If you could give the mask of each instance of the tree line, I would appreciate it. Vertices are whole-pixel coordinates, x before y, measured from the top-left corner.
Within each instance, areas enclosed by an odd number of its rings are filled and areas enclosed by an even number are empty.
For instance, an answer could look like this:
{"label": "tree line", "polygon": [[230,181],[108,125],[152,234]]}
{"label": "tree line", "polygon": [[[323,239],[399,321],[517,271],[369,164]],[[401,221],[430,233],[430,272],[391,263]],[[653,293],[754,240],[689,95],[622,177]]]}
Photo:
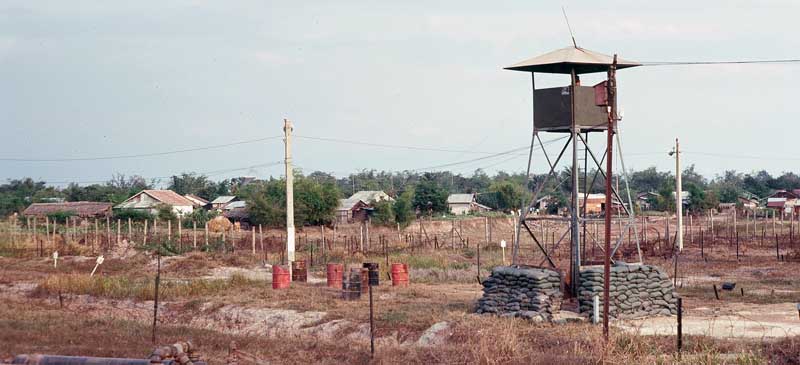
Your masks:
{"label": "tree line", "polygon": [[[498,172],[492,176],[479,169],[468,175],[449,172],[397,172],[365,170],[339,178],[325,172],[315,171],[308,174],[295,172],[295,218],[298,225],[330,224],[334,219],[339,200],[361,190],[381,190],[395,198],[394,202],[379,203],[374,208],[373,220],[380,224],[409,224],[417,215],[442,214],[448,213],[447,196],[452,193],[475,193],[478,202],[499,211],[518,210],[531,199],[532,190],[545,179],[544,174],[534,174],[529,181],[523,173]],[[56,187],[28,178],[10,180],[0,186],[0,215],[4,216],[24,210],[31,203],[57,201],[97,201],[117,204],[142,190],[161,186],[182,195],[194,194],[210,201],[222,195],[235,195],[247,202],[250,219],[253,223],[271,226],[285,225],[285,180],[277,178],[250,181],[242,178],[214,181],[205,176],[192,173],[183,173],[172,177],[166,181],[149,181],[139,176],[114,175],[107,183],[86,185],[70,184],[65,187]],[[691,194],[688,210],[693,211],[714,208],[720,203],[736,203],[739,197],[753,197],[762,199],[778,190],[800,189],[800,176],[789,171],[775,177],[765,171],[746,173],[729,170],[711,178],[703,177],[692,164],[682,172],[683,188]],[[655,193],[647,195],[653,210],[674,210],[674,174],[651,168],[629,172],[628,180],[615,174],[615,184],[624,189],[627,180],[634,198],[640,193]],[[550,209],[556,210],[567,205],[572,182],[566,167],[550,178],[542,193],[551,197]],[[589,193],[604,193],[602,174],[590,170],[579,174],[579,187],[589,186]]]}

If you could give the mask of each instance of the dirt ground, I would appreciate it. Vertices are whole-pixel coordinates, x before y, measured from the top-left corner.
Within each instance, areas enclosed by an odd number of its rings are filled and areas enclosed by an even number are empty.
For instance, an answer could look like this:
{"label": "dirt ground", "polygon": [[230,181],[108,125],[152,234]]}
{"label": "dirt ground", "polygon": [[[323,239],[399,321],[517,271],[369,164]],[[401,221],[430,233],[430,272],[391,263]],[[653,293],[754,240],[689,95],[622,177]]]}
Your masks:
{"label": "dirt ground", "polygon": [[[676,316],[613,322],[611,342],[603,342],[599,327],[584,320],[560,324],[528,323],[520,320],[475,315],[473,306],[482,293],[477,276],[486,277],[492,267],[503,264],[503,251],[491,243],[482,245],[480,275],[478,271],[476,243],[485,235],[485,221],[474,219],[462,222],[423,223],[424,230],[443,237],[438,248],[431,245],[413,248],[389,228],[373,229],[374,237],[394,235],[385,251],[380,247],[367,254],[344,251],[344,245],[317,252],[306,283],[295,283],[287,290],[271,290],[271,267],[281,258],[273,253],[252,255],[247,246],[225,251],[191,252],[162,258],[157,337],[158,345],[191,338],[212,363],[225,363],[232,344],[261,363],[658,363],[791,363],[800,359],[800,324],[796,304],[800,299],[795,243],[788,237],[780,237],[782,262],[777,259],[774,247],[762,244],[758,236],[740,242],[738,260],[734,243],[730,239],[706,237],[701,251],[697,239],[682,252],[678,259],[677,289],[683,300],[684,353],[679,356],[675,350]],[[116,253],[111,250],[93,278],[88,277],[96,262],[93,255],[66,255],[54,267],[52,257],[39,257],[34,246],[0,255],[0,337],[0,360],[23,353],[133,357],[144,358],[153,347],[151,339],[156,261],[150,252],[139,250]],[[369,301],[366,295],[356,301],[342,301],[340,290],[325,287],[325,261],[355,265],[367,261],[381,263],[381,284],[373,292],[376,356],[370,357]],[[386,262],[407,262],[411,268],[411,286],[404,288],[389,286]],[[646,263],[661,266],[673,276],[675,260],[659,251],[657,241],[645,245]],[[542,257],[531,242],[522,241],[523,262],[538,264]],[[310,261],[312,236],[299,245],[299,257]],[[494,235],[511,233],[511,224],[495,220]],[[452,239],[453,227],[460,227],[465,239]],[[733,291],[720,290],[724,282],[737,283]],[[556,262],[563,262],[567,257],[555,255]],[[714,295],[713,285],[717,285],[719,298]]]}

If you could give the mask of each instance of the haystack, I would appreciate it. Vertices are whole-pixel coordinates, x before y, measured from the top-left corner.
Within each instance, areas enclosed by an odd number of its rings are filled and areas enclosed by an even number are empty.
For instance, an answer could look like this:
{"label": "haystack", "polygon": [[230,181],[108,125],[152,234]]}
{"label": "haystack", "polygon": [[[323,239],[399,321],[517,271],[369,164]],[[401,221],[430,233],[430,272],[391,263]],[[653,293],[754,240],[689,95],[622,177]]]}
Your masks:
{"label": "haystack", "polygon": [[222,216],[217,216],[209,221],[208,224],[209,231],[214,232],[218,232],[229,231],[233,226],[231,222],[226,218]]}

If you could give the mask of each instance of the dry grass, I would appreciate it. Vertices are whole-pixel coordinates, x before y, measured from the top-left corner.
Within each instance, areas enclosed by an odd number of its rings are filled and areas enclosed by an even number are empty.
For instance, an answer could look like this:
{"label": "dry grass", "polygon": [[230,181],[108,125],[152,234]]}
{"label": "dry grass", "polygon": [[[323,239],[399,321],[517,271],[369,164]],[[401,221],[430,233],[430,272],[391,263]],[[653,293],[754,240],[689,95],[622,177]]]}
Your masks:
{"label": "dry grass", "polygon": [[[153,278],[146,277],[108,276],[100,276],[90,277],[84,274],[50,275],[34,289],[33,295],[41,297],[62,293],[67,294],[90,295],[97,297],[120,299],[153,300],[155,292],[155,282]],[[218,295],[229,290],[255,285],[265,286],[263,283],[254,282],[243,277],[235,275],[231,279],[207,280],[198,279],[192,280],[164,280],[160,283],[159,292],[162,298],[174,299],[205,297]]]}

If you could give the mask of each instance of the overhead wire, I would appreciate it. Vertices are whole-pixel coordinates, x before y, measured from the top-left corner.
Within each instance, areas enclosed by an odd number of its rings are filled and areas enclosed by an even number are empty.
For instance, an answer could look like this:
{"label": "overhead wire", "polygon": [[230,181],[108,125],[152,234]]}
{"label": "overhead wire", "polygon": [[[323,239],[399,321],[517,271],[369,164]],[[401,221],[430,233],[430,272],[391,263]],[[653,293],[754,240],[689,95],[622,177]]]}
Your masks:
{"label": "overhead wire", "polygon": [[293,135],[294,138],[339,143],[368,146],[374,147],[389,148],[425,151],[443,152],[454,153],[487,154],[493,154],[494,152],[479,151],[471,150],[448,149],[433,147],[415,146],[391,144],[386,144],[351,140],[334,138],[305,136],[301,135]]}
{"label": "overhead wire", "polygon": [[[251,170],[249,169],[268,167],[283,164],[283,161],[278,161],[274,162],[270,162],[243,167],[215,170],[196,173],[197,175],[206,176],[213,176],[236,171]],[[47,184],[59,184],[59,185],[75,183],[76,184],[101,184],[109,181],[108,179],[104,180],[88,180],[66,179],[58,181],[50,180],[42,181]],[[170,178],[175,175],[166,176],[146,177],[145,180],[157,180]]]}
{"label": "overhead wire", "polygon": [[137,154],[117,155],[94,157],[66,158],[18,158],[0,157],[0,161],[29,162],[55,162],[78,161],[90,161],[105,160],[124,159],[159,156],[182,153],[216,149],[224,148],[233,146],[260,142],[280,138],[283,136],[271,136],[269,137],[260,138],[223,144],[195,147],[183,149],[158,152]]}
{"label": "overhead wire", "polygon": [[640,66],[675,66],[698,65],[716,65],[739,64],[777,64],[800,63],[800,59],[768,59],[766,60],[741,60],[719,61],[664,61],[640,62]]}

